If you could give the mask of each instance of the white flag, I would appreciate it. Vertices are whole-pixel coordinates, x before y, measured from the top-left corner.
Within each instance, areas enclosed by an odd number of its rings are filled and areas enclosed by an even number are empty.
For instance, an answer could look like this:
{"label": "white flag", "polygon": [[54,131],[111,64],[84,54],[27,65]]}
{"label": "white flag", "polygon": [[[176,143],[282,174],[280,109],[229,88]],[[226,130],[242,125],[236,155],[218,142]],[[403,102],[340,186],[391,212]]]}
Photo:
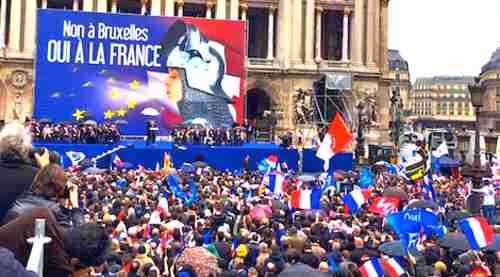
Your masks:
{"label": "white flag", "polygon": [[439,158],[445,155],[447,155],[449,154],[448,147],[446,143],[446,141],[443,141],[439,147],[434,151],[432,153],[433,156],[437,158]]}
{"label": "white flag", "polygon": [[69,151],[65,153],[66,154],[70,160],[72,164],[72,165],[76,165],[80,162],[86,158],[85,154],[81,152]]}

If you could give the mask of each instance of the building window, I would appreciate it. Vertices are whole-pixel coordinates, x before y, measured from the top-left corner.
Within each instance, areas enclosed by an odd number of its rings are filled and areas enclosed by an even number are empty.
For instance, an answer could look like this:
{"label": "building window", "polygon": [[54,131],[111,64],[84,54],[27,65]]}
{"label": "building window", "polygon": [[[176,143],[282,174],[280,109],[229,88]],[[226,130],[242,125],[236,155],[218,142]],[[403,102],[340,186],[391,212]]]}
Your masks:
{"label": "building window", "polygon": [[322,46],[322,58],[326,60],[341,60],[342,50],[342,43],[343,21],[343,11],[333,10],[327,10],[323,12],[322,20],[322,24],[321,28],[322,34],[321,42]]}
{"label": "building window", "polygon": [[63,9],[72,10],[73,6],[73,0],[48,0],[47,3],[47,8],[54,9]]}
{"label": "building window", "polygon": [[496,87],[496,112],[500,112],[500,87]]}
{"label": "building window", "polygon": [[455,102],[454,104],[453,102],[449,104],[449,115],[454,115],[455,113]]}
{"label": "building window", "polygon": [[446,102],[442,103],[442,113],[443,115],[447,115],[448,113],[448,106]]}
{"label": "building window", "polygon": [[141,14],[141,7],[142,9],[141,1],[125,1],[121,0],[123,1],[118,1],[118,3],[117,7],[119,12],[122,13],[137,14]]}
{"label": "building window", "polygon": [[486,152],[495,153],[497,153],[496,152],[498,137],[494,136],[485,136]]}
{"label": "building window", "polygon": [[207,7],[205,4],[185,3],[183,6],[183,16],[190,17],[198,17],[205,18],[206,16],[206,11]]}
{"label": "building window", "polygon": [[471,115],[470,112],[470,105],[469,103],[465,103],[464,108],[464,114],[465,116],[469,116]]}
{"label": "building window", "polygon": [[441,103],[438,102],[437,104],[436,113],[438,115],[442,114],[441,113]]}
{"label": "building window", "polygon": [[0,47],[2,47],[8,45],[9,45],[10,27],[10,23],[11,5],[11,1],[1,1],[0,8],[1,6],[1,4],[5,3],[6,5],[6,12],[5,25],[3,41],[1,42],[0,43]]}
{"label": "building window", "polygon": [[457,115],[462,116],[463,114],[463,104],[464,103],[460,102],[458,103],[457,104]]}
{"label": "building window", "polygon": [[268,38],[268,28],[269,10],[264,8],[249,8],[247,17],[249,29],[248,42],[248,56],[255,58],[267,58]]}

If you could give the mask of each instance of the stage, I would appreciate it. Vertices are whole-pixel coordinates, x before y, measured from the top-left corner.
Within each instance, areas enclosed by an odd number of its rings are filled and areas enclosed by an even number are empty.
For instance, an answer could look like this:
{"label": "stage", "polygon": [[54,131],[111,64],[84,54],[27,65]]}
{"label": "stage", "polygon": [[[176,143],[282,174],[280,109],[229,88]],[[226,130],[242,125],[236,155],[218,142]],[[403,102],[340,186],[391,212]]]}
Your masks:
{"label": "stage", "polygon": [[[131,164],[135,169],[140,165],[153,170],[158,162],[162,166],[164,153],[167,152],[172,158],[174,165],[178,168],[184,163],[191,163],[201,156],[210,166],[219,170],[240,170],[243,166],[243,160],[247,155],[250,157],[249,166],[251,170],[256,170],[259,162],[271,154],[277,155],[281,163],[286,162],[289,168],[296,171],[298,167],[299,155],[298,151],[294,149],[287,150],[274,144],[264,143],[252,143],[235,146],[217,146],[211,147],[204,145],[185,145],[181,147],[174,147],[173,143],[169,142],[158,142],[157,144],[147,147],[143,141],[123,141],[115,145],[87,144],[60,144],[34,143],[35,147],[45,147],[50,150],[58,152],[63,158],[62,160],[64,167],[70,166],[71,162],[65,153],[69,151],[80,152],[84,153],[87,159],[91,159],[110,150],[119,145],[127,147],[116,152],[116,153],[123,162]],[[323,171],[323,161],[319,159],[315,156],[316,150],[306,148],[303,152],[303,172],[319,172]],[[352,169],[353,154],[348,152],[335,155],[329,165],[335,169],[349,170]],[[111,155],[101,159],[97,162],[97,166],[101,168],[108,168],[111,163]]]}

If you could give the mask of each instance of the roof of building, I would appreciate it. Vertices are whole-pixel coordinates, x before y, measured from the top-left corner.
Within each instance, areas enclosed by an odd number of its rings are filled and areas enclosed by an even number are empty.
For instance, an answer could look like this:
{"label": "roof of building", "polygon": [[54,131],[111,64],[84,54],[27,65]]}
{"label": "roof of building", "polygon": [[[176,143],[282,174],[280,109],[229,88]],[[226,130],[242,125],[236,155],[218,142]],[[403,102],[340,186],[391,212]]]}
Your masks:
{"label": "roof of building", "polygon": [[422,87],[422,88],[427,89],[431,88],[433,86],[442,86],[451,85],[449,86],[458,85],[464,85],[473,84],[474,82],[474,76],[434,76],[436,77],[431,77],[419,78],[415,81],[414,88],[418,89]]}
{"label": "roof of building", "polygon": [[394,70],[399,69],[399,70],[408,71],[408,62],[400,55],[399,50],[390,49],[388,50],[389,68],[390,70]]}
{"label": "roof of building", "polygon": [[500,69],[500,46],[492,55],[490,59],[482,68],[482,73],[483,73],[490,70]]}

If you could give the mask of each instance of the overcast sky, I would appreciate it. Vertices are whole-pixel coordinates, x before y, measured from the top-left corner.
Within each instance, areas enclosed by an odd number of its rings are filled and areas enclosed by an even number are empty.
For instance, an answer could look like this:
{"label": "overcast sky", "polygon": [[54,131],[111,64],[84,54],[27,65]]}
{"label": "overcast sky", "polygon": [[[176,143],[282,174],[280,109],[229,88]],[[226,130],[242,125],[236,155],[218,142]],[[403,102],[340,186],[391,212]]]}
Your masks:
{"label": "overcast sky", "polygon": [[399,50],[401,54],[409,63],[412,82],[418,77],[427,77],[441,75],[478,75],[483,65],[490,59],[491,55],[500,45],[500,0],[391,0],[389,5],[389,48]]}

